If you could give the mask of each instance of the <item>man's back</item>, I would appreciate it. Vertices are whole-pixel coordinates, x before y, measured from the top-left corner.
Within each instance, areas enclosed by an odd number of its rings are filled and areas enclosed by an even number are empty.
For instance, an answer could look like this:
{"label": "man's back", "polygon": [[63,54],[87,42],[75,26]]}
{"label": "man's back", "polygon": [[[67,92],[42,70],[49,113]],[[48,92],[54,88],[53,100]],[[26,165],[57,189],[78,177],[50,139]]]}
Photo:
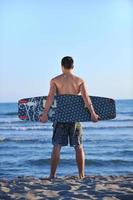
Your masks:
{"label": "man's back", "polygon": [[67,94],[71,94],[78,95],[80,92],[80,86],[82,85],[83,81],[82,79],[70,73],[64,73],[60,75],[55,77],[55,78],[52,79],[52,81],[55,86],[56,90],[58,94],[58,95]]}

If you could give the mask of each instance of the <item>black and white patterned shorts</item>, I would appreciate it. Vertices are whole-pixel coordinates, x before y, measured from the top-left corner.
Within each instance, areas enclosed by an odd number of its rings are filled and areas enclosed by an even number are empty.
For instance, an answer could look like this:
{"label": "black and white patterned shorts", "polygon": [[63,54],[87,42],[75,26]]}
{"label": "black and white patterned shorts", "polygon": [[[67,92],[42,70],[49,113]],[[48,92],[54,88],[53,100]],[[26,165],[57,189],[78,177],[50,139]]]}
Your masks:
{"label": "black and white patterned shorts", "polygon": [[55,145],[60,144],[62,146],[67,146],[69,144],[74,147],[78,146],[82,144],[82,127],[80,122],[70,123],[61,123],[57,122],[53,124],[53,131],[52,144]]}

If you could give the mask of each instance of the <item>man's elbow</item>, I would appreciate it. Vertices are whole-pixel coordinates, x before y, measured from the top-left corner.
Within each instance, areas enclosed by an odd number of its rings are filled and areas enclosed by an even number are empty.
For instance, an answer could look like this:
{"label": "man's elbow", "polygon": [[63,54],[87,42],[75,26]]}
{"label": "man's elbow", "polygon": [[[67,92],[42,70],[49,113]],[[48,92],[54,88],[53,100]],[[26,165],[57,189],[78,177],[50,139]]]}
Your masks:
{"label": "man's elbow", "polygon": [[81,94],[83,98],[88,98],[88,96],[86,92],[82,92]]}
{"label": "man's elbow", "polygon": [[47,99],[48,101],[49,99],[49,101],[54,99],[54,95],[52,94],[48,94]]}

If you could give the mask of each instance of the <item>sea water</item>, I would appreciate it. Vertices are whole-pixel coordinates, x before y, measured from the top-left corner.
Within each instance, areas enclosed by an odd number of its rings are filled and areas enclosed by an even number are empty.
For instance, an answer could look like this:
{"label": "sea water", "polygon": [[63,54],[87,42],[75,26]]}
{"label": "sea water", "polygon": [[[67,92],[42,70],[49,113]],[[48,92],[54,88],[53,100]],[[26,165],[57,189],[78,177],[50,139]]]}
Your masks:
{"label": "sea water", "polygon": [[[50,160],[52,148],[51,140],[52,134],[52,123],[48,122],[44,124],[43,123],[35,122],[22,121],[18,118],[17,111],[17,103],[0,103],[0,178],[12,178],[18,176],[27,176],[44,177],[49,176],[50,168]],[[85,175],[125,175],[133,172],[133,100],[116,100],[117,117],[115,119],[106,121],[99,121],[98,123],[88,122],[82,123],[83,131],[83,142],[85,153]],[[57,171],[57,176],[65,176],[78,175],[78,171],[75,159],[75,149],[69,147],[62,147],[61,152],[60,162]]]}

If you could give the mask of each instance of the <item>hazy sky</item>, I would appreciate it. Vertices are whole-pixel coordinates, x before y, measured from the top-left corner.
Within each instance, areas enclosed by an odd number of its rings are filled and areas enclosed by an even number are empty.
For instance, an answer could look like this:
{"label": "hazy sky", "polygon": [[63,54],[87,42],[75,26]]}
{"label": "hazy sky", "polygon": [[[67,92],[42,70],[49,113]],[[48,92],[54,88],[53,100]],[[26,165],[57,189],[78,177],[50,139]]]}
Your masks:
{"label": "hazy sky", "polygon": [[133,45],[132,41],[133,37],[131,34],[131,26],[133,18],[133,0],[55,0],[0,0],[0,102],[16,102],[19,98],[43,95],[47,95],[49,87],[49,82],[52,77],[61,73],[60,65],[60,61],[63,56],[69,55],[73,57],[75,61],[75,74],[85,79],[88,89],[89,94],[92,95],[103,96],[117,98],[133,98],[133,72],[132,67],[133,61],[131,56]]}

